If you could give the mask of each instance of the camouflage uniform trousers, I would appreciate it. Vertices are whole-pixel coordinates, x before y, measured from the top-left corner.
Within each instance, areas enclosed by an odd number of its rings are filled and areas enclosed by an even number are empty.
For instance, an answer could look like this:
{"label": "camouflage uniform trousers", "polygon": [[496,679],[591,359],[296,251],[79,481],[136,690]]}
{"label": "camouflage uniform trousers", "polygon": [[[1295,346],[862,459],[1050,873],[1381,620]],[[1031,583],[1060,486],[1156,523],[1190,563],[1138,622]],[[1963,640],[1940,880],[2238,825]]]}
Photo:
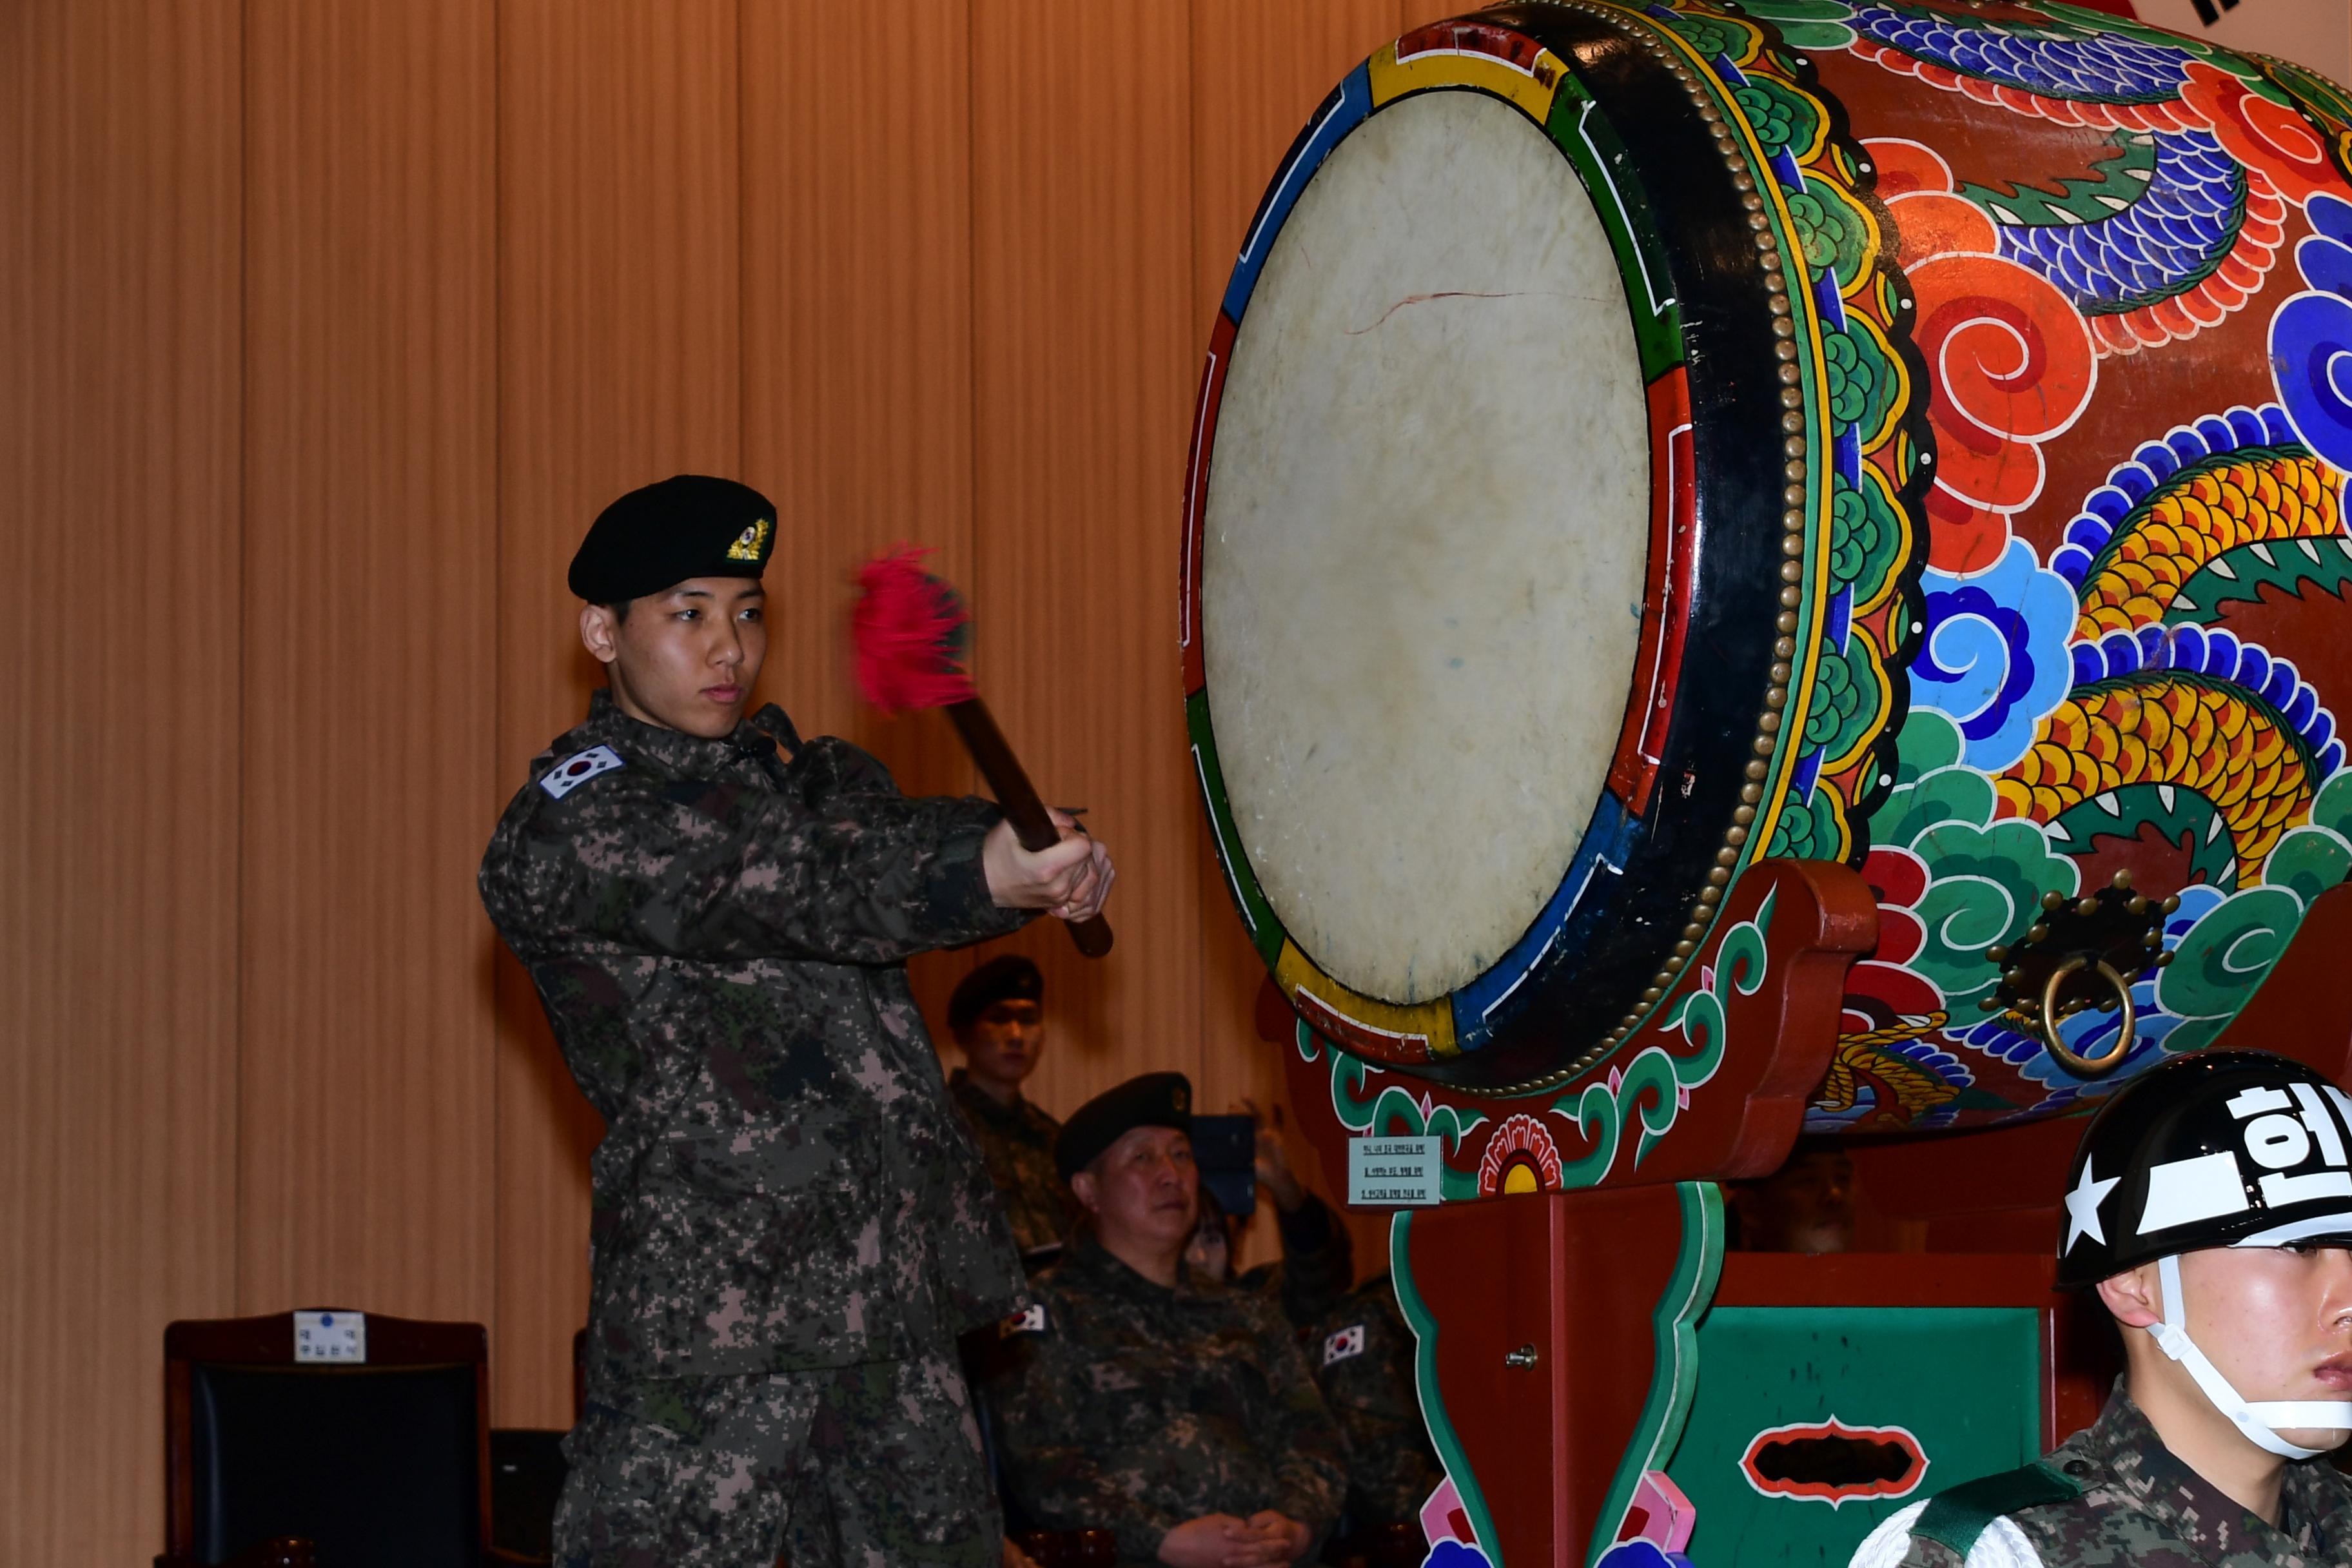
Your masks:
{"label": "camouflage uniform trousers", "polygon": [[991,1568],[1000,1561],[1003,1528],[969,1397],[951,1350],[908,1359],[768,1375],[667,1379],[609,1401],[592,1395],[582,1421],[563,1442],[571,1468],[554,1520],[553,1561],[561,1568],[773,1568],[781,1553],[793,1568],[897,1568],[904,1563]]}

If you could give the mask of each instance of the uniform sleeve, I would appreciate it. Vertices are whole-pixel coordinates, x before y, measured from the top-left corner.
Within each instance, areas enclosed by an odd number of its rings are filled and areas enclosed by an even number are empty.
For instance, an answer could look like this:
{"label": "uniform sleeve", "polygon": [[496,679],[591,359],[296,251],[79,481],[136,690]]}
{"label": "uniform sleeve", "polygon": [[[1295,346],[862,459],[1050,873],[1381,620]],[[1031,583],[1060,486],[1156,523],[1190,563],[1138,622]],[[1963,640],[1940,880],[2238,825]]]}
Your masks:
{"label": "uniform sleeve", "polygon": [[482,870],[482,892],[494,921],[525,961],[588,942],[631,953],[717,961],[769,958],[877,965],[1018,929],[1027,913],[996,908],[987,890],[980,845],[1001,814],[979,798],[908,798],[887,789],[835,794],[814,806],[788,796],[722,785],[664,784],[647,772],[626,768],[591,781],[558,800],[530,800],[503,826]]}
{"label": "uniform sleeve", "polygon": [[1155,1561],[1164,1536],[1185,1520],[1148,1500],[1143,1479],[1127,1477],[1097,1457],[1102,1446],[1092,1426],[1083,1359],[1066,1328],[1062,1301],[1047,1294],[1045,1300],[1045,1330],[1015,1335],[988,1389],[1001,1444],[1006,1480],[1015,1500],[1043,1527],[1052,1529],[1108,1529],[1114,1533],[1121,1560]]}
{"label": "uniform sleeve", "polygon": [[1320,1198],[1311,1194],[1295,1214],[1277,1216],[1284,1257],[1280,1289],[1282,1309],[1291,1323],[1304,1328],[1335,1309],[1353,1285],[1352,1239]]}
{"label": "uniform sleeve", "polygon": [[1909,1505],[1885,1519],[1865,1539],[1850,1561],[1849,1568],[2043,1568],[2042,1559],[2021,1528],[2010,1518],[1997,1518],[1984,1530],[1963,1560],[1948,1546],[1910,1533],[1927,1506],[1926,1500]]}
{"label": "uniform sleeve", "polygon": [[1318,1388],[1289,1323],[1268,1310],[1268,1322],[1259,1334],[1258,1351],[1273,1399],[1266,1449],[1281,1456],[1272,1482],[1273,1507],[1289,1518],[1307,1524],[1319,1539],[1337,1522],[1344,1504],[1347,1477],[1345,1440]]}
{"label": "uniform sleeve", "polygon": [[[1392,1300],[1367,1301],[1358,1298],[1355,1312],[1327,1318],[1306,1342],[1310,1364],[1347,1444],[1349,1469],[1349,1511],[1360,1523],[1410,1522],[1444,1478],[1430,1443],[1412,1382],[1412,1361],[1415,1342]],[[1330,1331],[1341,1333],[1360,1324],[1365,1335],[1362,1351],[1332,1363],[1320,1360],[1330,1352]]]}

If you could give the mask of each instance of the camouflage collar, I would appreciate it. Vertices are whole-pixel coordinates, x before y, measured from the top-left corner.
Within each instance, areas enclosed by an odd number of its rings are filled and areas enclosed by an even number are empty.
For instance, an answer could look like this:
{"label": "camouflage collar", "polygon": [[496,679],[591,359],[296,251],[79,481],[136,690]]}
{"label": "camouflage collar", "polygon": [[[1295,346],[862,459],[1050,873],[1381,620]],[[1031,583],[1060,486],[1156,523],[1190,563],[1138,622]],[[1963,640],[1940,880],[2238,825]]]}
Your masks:
{"label": "camouflage collar", "polygon": [[797,752],[803,742],[786,712],[772,702],[746,718],[729,737],[709,739],[639,721],[622,711],[605,687],[593,692],[588,718],[559,748],[581,749],[570,743],[580,739],[585,744],[608,743],[628,759],[647,759],[687,776],[708,776],[747,757],[773,756],[778,746]]}
{"label": "camouflage collar", "polygon": [[1172,1289],[1148,1279],[1105,1248],[1092,1228],[1088,1226],[1066,1250],[1055,1272],[1065,1279],[1075,1274],[1110,1293],[1147,1303],[1165,1303],[1207,1300],[1216,1289],[1199,1276],[1180,1258],[1177,1282]]}
{"label": "camouflage collar", "polygon": [[2089,1487],[2100,1484],[2100,1470],[2141,1510],[2217,1562],[2316,1560],[2346,1528],[2339,1512],[2345,1487],[2326,1458],[2287,1465],[2283,1482],[2280,1526],[2274,1528],[2231,1499],[2170,1451],[2119,1379],[2097,1424],[2063,1445],[2055,1458],[2068,1475]]}
{"label": "camouflage collar", "polygon": [[970,1073],[960,1068],[948,1074],[948,1093],[952,1093],[956,1102],[976,1117],[1008,1133],[1024,1133],[1030,1129],[1030,1117],[1034,1108],[1017,1089],[1011,1105],[1006,1105],[973,1081]]}
{"label": "camouflage collar", "polygon": [[948,1079],[950,1090],[959,1105],[979,1119],[1007,1133],[1034,1132],[1043,1122],[1050,1135],[1052,1128],[1051,1119],[1017,1093],[1012,1106],[1004,1105],[978,1087],[971,1079],[966,1068],[952,1068]]}

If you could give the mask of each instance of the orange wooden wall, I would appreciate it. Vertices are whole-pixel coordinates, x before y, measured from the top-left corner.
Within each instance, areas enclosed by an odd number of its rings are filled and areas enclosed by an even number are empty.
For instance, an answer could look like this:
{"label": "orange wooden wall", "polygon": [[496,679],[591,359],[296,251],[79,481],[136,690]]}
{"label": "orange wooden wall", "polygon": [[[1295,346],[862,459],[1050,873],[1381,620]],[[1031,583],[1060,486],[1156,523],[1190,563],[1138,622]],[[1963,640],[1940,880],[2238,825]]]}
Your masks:
{"label": "orange wooden wall", "polygon": [[[737,473],[779,500],[778,635],[765,694],[878,751],[913,788],[971,787],[938,721],[861,715],[846,687],[840,631],[853,564],[895,540],[929,542],[977,602],[982,679],[1053,798],[1084,805],[1121,861],[1114,958],[1085,967],[1052,929],[1021,941],[1046,965],[1055,1034],[1036,1092],[1059,1111],[1135,1070],[1184,1067],[1207,1107],[1275,1092],[1280,1074],[1248,1026],[1257,972],[1203,847],[1182,736],[1174,632],[1176,505],[1202,348],[1240,230],[1294,131],[1350,64],[1430,8],[1393,0],[912,0],[874,11],[781,0],[19,0],[0,8],[0,1564],[131,1563],[161,1547],[160,1333],[166,1320],[331,1303],[489,1324],[500,1424],[567,1421],[566,1345],[584,1310],[584,1153],[598,1134],[477,904],[472,874],[488,830],[533,752],[581,712],[591,680],[561,571],[593,509],[623,489],[684,468]],[[918,974],[934,1005],[971,958],[948,955]]]}

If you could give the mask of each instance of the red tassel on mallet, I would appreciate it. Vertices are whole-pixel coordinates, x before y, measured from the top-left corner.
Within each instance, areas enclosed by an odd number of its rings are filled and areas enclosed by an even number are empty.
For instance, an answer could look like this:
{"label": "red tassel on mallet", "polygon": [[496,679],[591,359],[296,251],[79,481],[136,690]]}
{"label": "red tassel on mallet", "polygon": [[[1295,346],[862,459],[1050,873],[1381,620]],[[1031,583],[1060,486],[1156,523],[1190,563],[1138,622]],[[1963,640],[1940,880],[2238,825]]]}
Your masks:
{"label": "red tassel on mallet", "polygon": [[904,544],[867,563],[859,574],[860,596],[852,619],[858,685],[866,700],[887,713],[941,706],[973,699],[978,695],[967,669],[971,616],[960,595],[946,582],[922,569],[921,561],[930,551]]}
{"label": "red tassel on mallet", "polygon": [[[887,712],[926,708],[944,708],[1024,847],[1034,853],[1052,847],[1061,837],[1023,767],[979,695],[967,669],[971,614],[953,586],[921,569],[926,549],[903,544],[864,566],[859,574],[860,596],[851,622],[858,685],[866,700]],[[1066,924],[1076,946],[1087,956],[1100,957],[1112,948],[1111,928],[1099,916]]]}

